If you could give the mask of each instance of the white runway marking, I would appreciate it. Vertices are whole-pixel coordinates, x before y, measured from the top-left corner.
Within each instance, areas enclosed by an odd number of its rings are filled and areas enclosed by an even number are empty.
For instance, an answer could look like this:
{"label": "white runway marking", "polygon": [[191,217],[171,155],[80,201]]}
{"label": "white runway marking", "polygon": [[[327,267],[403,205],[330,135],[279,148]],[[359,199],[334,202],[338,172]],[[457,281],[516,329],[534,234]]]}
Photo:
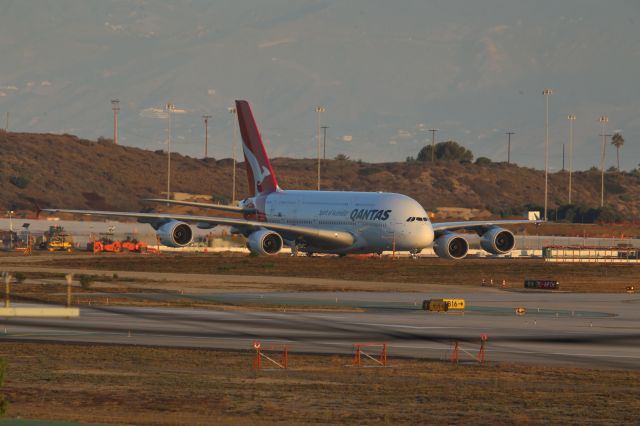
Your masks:
{"label": "white runway marking", "polygon": [[414,326],[408,325],[390,324],[368,323],[358,322],[352,324],[359,325],[363,325],[381,327],[407,328],[412,329],[449,329],[462,328],[455,326]]}
{"label": "white runway marking", "polygon": [[564,356],[571,356],[591,358],[609,358],[632,359],[640,359],[640,356],[626,355],[600,354],[571,353],[563,352],[546,352],[530,351],[516,350],[494,349],[487,349],[488,352],[512,353],[516,354],[535,355],[542,355],[547,356],[551,355]]}

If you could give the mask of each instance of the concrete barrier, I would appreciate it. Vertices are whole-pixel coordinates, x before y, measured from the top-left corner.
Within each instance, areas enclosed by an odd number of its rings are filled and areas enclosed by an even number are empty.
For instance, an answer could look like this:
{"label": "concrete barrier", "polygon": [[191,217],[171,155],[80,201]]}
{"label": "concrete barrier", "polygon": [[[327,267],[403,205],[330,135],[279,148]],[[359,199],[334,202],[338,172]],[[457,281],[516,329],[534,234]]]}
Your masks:
{"label": "concrete barrier", "polygon": [[23,317],[78,317],[80,314],[79,308],[55,307],[0,307],[0,317],[14,317],[18,316]]}

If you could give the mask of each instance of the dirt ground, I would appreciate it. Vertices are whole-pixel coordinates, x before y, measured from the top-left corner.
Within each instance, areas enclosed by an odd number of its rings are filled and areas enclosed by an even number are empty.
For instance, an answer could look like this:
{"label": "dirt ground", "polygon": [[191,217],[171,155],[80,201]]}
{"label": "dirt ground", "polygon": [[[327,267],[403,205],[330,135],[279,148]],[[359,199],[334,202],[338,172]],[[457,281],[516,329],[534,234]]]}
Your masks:
{"label": "dirt ground", "polygon": [[352,357],[290,354],[290,370],[252,370],[253,351],[237,352],[116,346],[41,344],[3,342],[0,353],[9,363],[3,393],[9,400],[9,417],[90,422],[164,425],[185,424],[274,424],[278,423],[431,424],[471,423],[476,424],[566,424],[584,423],[631,424],[640,420],[640,371],[599,370],[488,363],[484,365],[470,363],[454,366],[448,362],[394,359],[391,347],[388,368],[351,368]]}
{"label": "dirt ground", "polygon": [[498,284],[504,280],[512,288],[522,288],[524,279],[545,279],[558,280],[562,290],[577,292],[624,292],[627,286],[640,287],[640,264],[564,264],[546,263],[540,259],[468,259],[457,261],[435,258],[423,258],[416,260],[405,258],[396,259],[373,257],[291,257],[287,256],[259,257],[225,253],[219,254],[165,254],[157,256],[144,256],[132,254],[98,255],[65,254],[44,256],[0,258],[0,267],[6,270],[21,268],[31,269],[54,268],[60,271],[98,271],[107,275],[147,277],[148,286],[143,281],[129,283],[140,288],[162,288],[175,291],[189,287],[184,282],[190,282],[201,291],[422,291],[425,285],[438,286],[463,286],[471,289],[480,287],[482,279]]}

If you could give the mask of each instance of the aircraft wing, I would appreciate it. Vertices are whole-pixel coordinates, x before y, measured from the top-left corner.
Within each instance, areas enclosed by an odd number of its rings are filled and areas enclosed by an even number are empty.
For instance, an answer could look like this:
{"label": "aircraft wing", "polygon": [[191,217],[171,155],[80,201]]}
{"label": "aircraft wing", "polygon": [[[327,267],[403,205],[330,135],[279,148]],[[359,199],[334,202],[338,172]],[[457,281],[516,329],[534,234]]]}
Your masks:
{"label": "aircraft wing", "polygon": [[432,223],[433,230],[436,235],[439,235],[447,231],[452,231],[465,229],[475,231],[482,231],[493,226],[524,224],[538,224],[542,222],[538,220],[526,220],[506,220],[484,221],[473,221],[451,222]]}
{"label": "aircraft wing", "polygon": [[160,199],[146,199],[142,200],[145,201],[175,205],[188,206],[207,209],[211,209],[231,212],[245,214],[252,214],[256,213],[256,209],[246,209],[241,207],[215,204],[207,203],[193,202],[172,200]]}
{"label": "aircraft wing", "polygon": [[278,232],[284,239],[294,240],[299,238],[308,243],[323,248],[341,248],[351,246],[356,239],[350,232],[330,230],[268,222],[254,221],[242,219],[172,214],[103,211],[58,209],[41,209],[42,212],[76,214],[93,216],[134,218],[143,223],[149,223],[157,229],[154,225],[161,224],[174,220],[197,224],[200,228],[206,228],[218,225],[232,226],[242,230],[256,230],[262,228]]}

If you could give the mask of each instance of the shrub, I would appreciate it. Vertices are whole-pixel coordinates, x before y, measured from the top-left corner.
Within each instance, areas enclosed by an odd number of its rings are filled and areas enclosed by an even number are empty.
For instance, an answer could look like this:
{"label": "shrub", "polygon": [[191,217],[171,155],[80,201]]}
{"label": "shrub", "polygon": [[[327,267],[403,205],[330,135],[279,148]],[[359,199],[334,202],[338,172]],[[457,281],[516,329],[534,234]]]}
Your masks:
{"label": "shrub", "polygon": [[23,176],[11,176],[9,179],[10,183],[11,183],[15,186],[21,189],[23,189],[27,187],[31,181],[29,177]]}
{"label": "shrub", "polygon": [[[435,145],[435,156],[436,160],[453,161],[473,161],[473,153],[469,150],[454,141],[447,141],[445,142],[440,142]],[[419,151],[417,158],[418,161],[431,161],[432,154],[431,153],[432,149],[431,145],[427,145]]]}
{"label": "shrub", "polygon": [[79,277],[79,281],[82,288],[86,290],[90,289],[96,277],[93,275],[80,275]]}
{"label": "shrub", "polygon": [[15,275],[15,279],[17,283],[22,283],[25,281],[26,277],[26,276],[24,273],[20,272],[16,272]]}
{"label": "shrub", "polygon": [[113,144],[113,139],[101,136],[99,138],[98,136],[97,142],[100,144]]}

